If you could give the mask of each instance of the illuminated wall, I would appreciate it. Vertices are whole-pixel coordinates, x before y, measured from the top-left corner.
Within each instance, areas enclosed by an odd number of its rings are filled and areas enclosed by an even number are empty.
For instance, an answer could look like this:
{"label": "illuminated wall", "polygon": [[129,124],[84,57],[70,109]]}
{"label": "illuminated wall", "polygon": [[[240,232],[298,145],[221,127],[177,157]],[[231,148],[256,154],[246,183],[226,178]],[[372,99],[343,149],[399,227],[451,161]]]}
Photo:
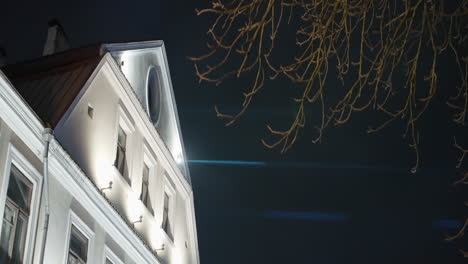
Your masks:
{"label": "illuminated wall", "polygon": [[[45,264],[66,263],[71,224],[80,226],[90,238],[88,263],[98,264],[104,263],[106,257],[113,256],[115,264],[157,263],[170,264],[199,264],[195,223],[193,195],[186,168],[181,139],[175,140],[176,136],[180,136],[177,119],[171,119],[166,123],[177,125],[175,129],[163,131],[173,131],[172,141],[165,141],[149,118],[132,87],[114,58],[108,54],[103,56],[101,62],[80,94],[54,130],[54,138],[51,143],[49,156],[50,221],[45,248]],[[44,141],[41,134],[45,128],[0,71],[0,191],[0,215],[5,207],[6,187],[12,151],[28,165],[37,177],[38,183],[42,183]],[[38,263],[44,219],[44,203],[40,201],[41,185],[36,188],[37,199],[34,199],[34,212],[28,228],[28,237],[31,241],[27,248],[28,262]],[[114,166],[116,151],[117,129],[120,124],[130,131],[128,135],[127,152],[130,183],[126,181]],[[139,199],[141,190],[143,162],[151,163],[149,186],[153,216]],[[172,235],[167,235],[161,227],[164,191],[171,193]],[[174,155],[178,150],[182,155]]]}
{"label": "illuminated wall", "polygon": [[[171,153],[183,175],[190,181],[190,176],[185,161],[185,155],[182,137],[179,124],[176,104],[170,75],[168,62],[166,56],[164,45],[163,41],[150,41],[146,42],[125,43],[117,44],[109,44],[103,45],[103,49],[108,50],[117,63],[131,86],[144,109],[151,112],[152,108],[158,108],[158,116],[157,121],[150,117],[159,134],[165,145]],[[151,86],[149,75],[153,71],[157,74],[158,84]],[[150,96],[157,96],[159,105],[152,105]]]}
{"label": "illuminated wall", "polygon": [[[109,67],[103,67],[97,74],[76,103],[73,108],[59,124],[55,132],[58,139],[76,162],[110,201],[113,205],[151,248],[156,250],[161,259],[165,263],[196,263],[196,257],[191,247],[196,247],[192,232],[188,227],[194,223],[187,223],[191,219],[186,210],[193,214],[193,199],[189,183],[182,172],[181,161],[185,166],[185,161],[175,159],[167,144],[150,122],[144,111],[144,106],[133,103],[128,98],[136,95],[130,91],[126,89],[119,82]],[[124,127],[127,134],[127,146],[126,150],[129,173],[131,180],[129,184],[113,165],[116,157],[117,135],[118,126]],[[171,209],[173,213],[173,240],[161,229],[164,189],[171,188],[173,193],[171,199],[174,203]],[[143,163],[145,159],[151,160],[152,166],[149,183],[151,204],[153,205],[154,217],[139,199],[141,191]],[[172,137],[173,148],[182,142]],[[174,124],[176,120],[163,120],[170,124]],[[125,65],[132,65],[128,58]],[[93,108],[92,118],[88,111]],[[178,130],[171,130],[178,136]],[[112,189],[108,188],[111,181]],[[142,215],[142,222],[138,221]]]}

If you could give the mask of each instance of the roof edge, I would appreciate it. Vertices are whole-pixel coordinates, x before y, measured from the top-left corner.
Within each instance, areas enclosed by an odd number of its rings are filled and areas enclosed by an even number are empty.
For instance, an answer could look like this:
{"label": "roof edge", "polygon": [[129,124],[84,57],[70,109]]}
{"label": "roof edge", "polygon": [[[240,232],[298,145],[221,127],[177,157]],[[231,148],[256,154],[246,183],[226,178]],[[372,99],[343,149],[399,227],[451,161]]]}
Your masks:
{"label": "roof edge", "polygon": [[149,41],[136,42],[120,43],[106,43],[102,44],[101,49],[101,55],[107,51],[110,52],[128,51],[137,50],[144,50],[156,48],[165,46],[164,45],[164,41],[162,40],[153,40]]}

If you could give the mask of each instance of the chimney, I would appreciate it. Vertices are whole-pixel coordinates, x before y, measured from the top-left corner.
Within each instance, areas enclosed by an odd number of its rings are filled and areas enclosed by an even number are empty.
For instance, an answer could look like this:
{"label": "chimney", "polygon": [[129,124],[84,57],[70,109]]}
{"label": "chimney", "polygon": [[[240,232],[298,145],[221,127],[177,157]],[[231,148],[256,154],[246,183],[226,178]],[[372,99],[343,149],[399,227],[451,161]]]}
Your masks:
{"label": "chimney", "polygon": [[0,47],[0,67],[2,67],[6,65],[7,63],[7,58],[6,53],[4,48]]}
{"label": "chimney", "polygon": [[48,55],[56,53],[67,50],[69,48],[69,44],[68,39],[63,28],[57,19],[53,19],[48,22],[48,30],[47,37],[43,52],[43,56]]}

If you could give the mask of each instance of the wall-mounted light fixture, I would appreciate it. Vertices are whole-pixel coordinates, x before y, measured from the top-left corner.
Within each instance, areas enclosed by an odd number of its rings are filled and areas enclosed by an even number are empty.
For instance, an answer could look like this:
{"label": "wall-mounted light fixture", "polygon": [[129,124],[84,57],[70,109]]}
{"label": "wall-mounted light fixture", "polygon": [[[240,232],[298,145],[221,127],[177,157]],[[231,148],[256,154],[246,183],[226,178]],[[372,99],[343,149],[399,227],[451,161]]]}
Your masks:
{"label": "wall-mounted light fixture", "polygon": [[102,192],[106,190],[108,190],[112,189],[113,181],[109,181],[108,186],[106,187],[104,187],[100,189],[101,191]]}
{"label": "wall-mounted light fixture", "polygon": [[158,251],[162,251],[165,250],[165,244],[162,244],[160,248],[155,248],[154,250],[157,254]]}
{"label": "wall-mounted light fixture", "polygon": [[143,218],[143,215],[140,215],[138,219],[139,220],[134,221],[131,223],[133,226],[137,223],[141,223]]}

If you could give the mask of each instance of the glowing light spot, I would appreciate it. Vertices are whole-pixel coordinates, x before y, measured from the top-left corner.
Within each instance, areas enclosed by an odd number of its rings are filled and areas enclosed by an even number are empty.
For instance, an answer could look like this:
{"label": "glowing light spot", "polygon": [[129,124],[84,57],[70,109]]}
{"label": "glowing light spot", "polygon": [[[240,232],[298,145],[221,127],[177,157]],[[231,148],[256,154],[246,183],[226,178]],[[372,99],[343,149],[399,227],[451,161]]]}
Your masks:
{"label": "glowing light spot", "polygon": [[150,241],[152,249],[154,250],[162,248],[164,243],[163,242],[163,236],[159,227],[160,226],[155,223],[153,223],[151,230]]}
{"label": "glowing light spot", "polygon": [[129,219],[130,222],[133,222],[138,221],[143,214],[143,208],[142,204],[139,200],[137,195],[132,191],[131,190],[128,194],[127,205],[127,212]]}
{"label": "glowing light spot", "polygon": [[102,158],[97,158],[98,161],[94,164],[96,164],[96,183],[100,189],[108,187],[110,182],[113,181],[114,177],[114,170],[113,166],[108,163],[106,159]]}
{"label": "glowing light spot", "polygon": [[171,263],[177,264],[181,264],[186,263],[184,260],[182,251],[178,248],[174,248],[171,255]]}

